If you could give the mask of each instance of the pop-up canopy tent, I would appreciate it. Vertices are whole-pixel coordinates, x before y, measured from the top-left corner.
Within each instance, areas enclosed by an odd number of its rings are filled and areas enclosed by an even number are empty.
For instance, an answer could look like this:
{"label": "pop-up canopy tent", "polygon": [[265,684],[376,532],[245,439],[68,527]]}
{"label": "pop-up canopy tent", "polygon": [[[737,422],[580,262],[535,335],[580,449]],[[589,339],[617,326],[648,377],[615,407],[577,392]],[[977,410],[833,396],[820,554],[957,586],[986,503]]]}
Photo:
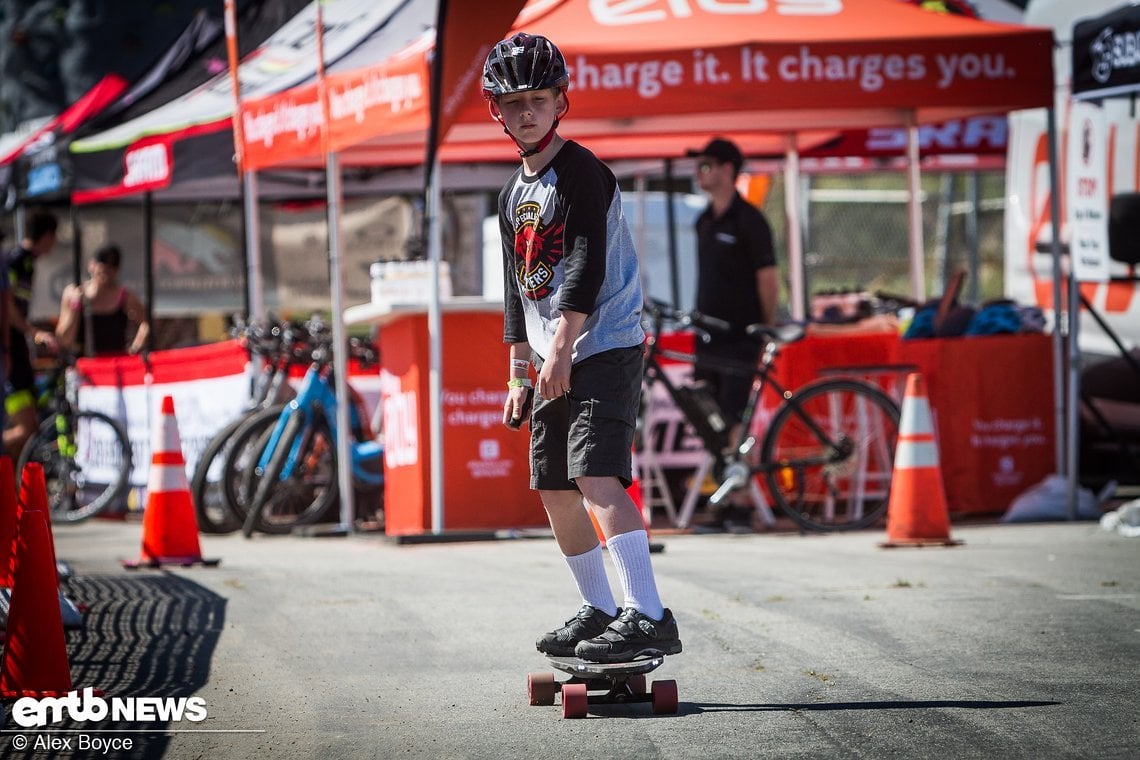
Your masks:
{"label": "pop-up canopy tent", "polygon": [[[685,4],[604,4],[562,0],[535,0],[521,14],[514,29],[549,34],[564,52],[571,70],[570,113],[562,128],[569,135],[589,142],[627,136],[632,140],[672,134],[783,133],[919,123],[1046,105],[1051,86],[1051,32],[927,12],[893,0],[806,3],[716,4],[690,9]],[[426,123],[426,66],[430,39],[367,69],[330,76],[330,146],[348,163],[388,163],[383,149],[420,144]],[[253,166],[271,166],[317,157],[316,125],[297,122],[302,110],[311,114],[316,90],[293,89],[274,97],[250,98],[243,105],[248,159]],[[491,145],[502,132],[489,118],[473,77],[471,91],[445,149],[465,159],[479,154],[462,152],[467,145]]]}
{"label": "pop-up canopy tent", "polygon": [[[81,99],[45,125],[36,136],[13,153],[18,201],[22,203],[67,200],[72,192],[72,168],[68,146],[72,140],[97,133],[178,99],[217,74],[217,67],[225,45],[221,8],[201,8],[165,50],[156,53],[155,61],[128,82],[117,74],[108,74]],[[242,31],[242,41],[253,50],[297,11],[308,0],[257,0],[245,3],[236,21]],[[156,20],[148,33],[154,34],[164,28],[164,21]],[[0,149],[0,166],[6,160],[4,150]]]}
{"label": "pop-up canopy tent", "polygon": [[[562,128],[563,135],[581,140],[603,158],[678,154],[715,132],[741,141],[750,153],[789,151],[788,175],[793,181],[799,150],[841,129],[922,124],[1049,104],[1052,87],[1052,32],[930,12],[893,0],[713,4],[637,3],[611,4],[564,0],[532,0],[516,20],[515,30],[549,34],[564,52],[571,70],[570,113]],[[427,37],[376,66],[329,76],[329,146],[344,164],[398,164],[418,161],[427,124],[427,64],[432,41]],[[243,102],[241,115],[246,159],[250,167],[320,164],[319,112],[315,85]],[[456,124],[440,151],[442,160],[471,161],[512,155],[510,146],[480,100],[476,71]],[[917,145],[911,128],[912,177],[911,240],[912,296],[925,297],[917,186]],[[794,316],[803,315],[802,260],[796,225],[788,225]],[[768,151],[754,144],[768,135]]]}
{"label": "pop-up canopy tent", "polygon": [[[178,183],[236,178],[232,132],[233,86],[228,72],[222,73],[178,99],[104,131],[74,141],[70,147],[77,179],[71,200],[80,204],[104,201],[149,191],[160,192]],[[432,23],[432,11],[407,0],[339,0],[324,3],[324,54],[326,63],[355,67],[387,56]],[[295,15],[242,62],[238,76],[242,97],[265,96],[316,78],[315,3]]]}

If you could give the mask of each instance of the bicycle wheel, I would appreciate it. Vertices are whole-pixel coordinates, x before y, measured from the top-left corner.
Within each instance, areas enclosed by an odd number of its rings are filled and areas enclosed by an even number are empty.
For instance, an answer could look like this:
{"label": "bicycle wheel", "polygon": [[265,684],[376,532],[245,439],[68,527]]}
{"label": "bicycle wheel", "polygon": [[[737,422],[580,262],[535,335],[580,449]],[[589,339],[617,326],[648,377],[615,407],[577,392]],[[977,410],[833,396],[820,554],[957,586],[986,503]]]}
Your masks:
{"label": "bicycle wheel", "polygon": [[122,500],[128,488],[131,465],[131,449],[126,431],[118,421],[103,413],[89,410],[80,410],[66,415],[54,414],[44,421],[22,452],[18,463],[17,478],[22,477],[23,468],[30,462],[42,464],[47,490],[49,508],[54,522],[78,522],[100,513]]}
{"label": "bicycle wheel", "polygon": [[254,413],[244,420],[231,437],[229,450],[225,457],[220,477],[220,506],[227,511],[228,521],[234,523],[234,531],[244,523],[253,489],[249,484],[261,453],[284,405],[278,404]]}
{"label": "bicycle wheel", "polygon": [[225,502],[225,492],[222,482],[225,462],[233,446],[233,435],[248,417],[244,416],[232,421],[220,430],[210,441],[197,462],[190,485],[197,523],[201,532],[211,534],[226,534],[236,530],[241,526]]}
{"label": "bicycle wheel", "polygon": [[824,531],[848,530],[867,527],[878,521],[887,511],[900,414],[898,407],[888,396],[867,384],[853,380],[835,379],[810,384],[797,391],[778,409],[767,432],[756,469],[765,473],[769,493],[781,510],[806,529]]}
{"label": "bicycle wheel", "polygon": [[[328,423],[322,414],[316,412],[308,421],[302,413],[295,412],[289,419],[259,480],[243,526],[243,534],[248,538],[255,529],[265,533],[276,534],[288,533],[295,526],[314,523],[324,515],[336,499],[338,491],[335,443]],[[285,475],[285,467],[291,463],[292,470]]]}

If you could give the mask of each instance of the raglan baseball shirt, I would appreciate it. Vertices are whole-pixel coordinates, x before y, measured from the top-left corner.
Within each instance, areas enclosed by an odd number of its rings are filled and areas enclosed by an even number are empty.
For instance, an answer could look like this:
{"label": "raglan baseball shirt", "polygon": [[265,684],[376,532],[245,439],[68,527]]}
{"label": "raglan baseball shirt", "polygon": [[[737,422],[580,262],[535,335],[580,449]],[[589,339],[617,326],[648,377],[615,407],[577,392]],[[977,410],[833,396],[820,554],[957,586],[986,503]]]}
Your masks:
{"label": "raglan baseball shirt", "polygon": [[640,323],[642,296],[637,256],[623,212],[616,178],[607,166],[586,149],[569,140],[536,176],[525,176],[520,166],[499,195],[499,215],[503,244],[505,296],[504,339],[506,343],[528,342],[535,353],[546,360],[562,309],[583,313],[588,317],[573,346],[572,362],[606,351],[642,345],[645,336]]}

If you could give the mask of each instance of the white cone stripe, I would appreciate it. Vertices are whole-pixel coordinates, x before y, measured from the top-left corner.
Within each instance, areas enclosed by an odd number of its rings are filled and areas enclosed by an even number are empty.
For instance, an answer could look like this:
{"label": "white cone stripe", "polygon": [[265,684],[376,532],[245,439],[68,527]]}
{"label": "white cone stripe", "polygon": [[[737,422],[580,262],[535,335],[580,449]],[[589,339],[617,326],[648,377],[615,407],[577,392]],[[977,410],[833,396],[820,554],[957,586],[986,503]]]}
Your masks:
{"label": "white cone stripe", "polygon": [[936,443],[932,440],[924,441],[909,441],[904,439],[899,442],[896,453],[894,464],[895,469],[909,469],[939,467],[939,456]]}
{"label": "white cone stripe", "polygon": [[934,430],[930,406],[925,396],[907,397],[903,400],[900,423],[900,432],[912,435],[933,434]]}
{"label": "white cone stripe", "polygon": [[148,476],[147,491],[148,495],[152,493],[165,493],[185,491],[190,491],[184,465],[164,464],[152,464]]}
{"label": "white cone stripe", "polygon": [[151,452],[181,452],[182,448],[176,422],[173,416],[165,415],[154,431]]}

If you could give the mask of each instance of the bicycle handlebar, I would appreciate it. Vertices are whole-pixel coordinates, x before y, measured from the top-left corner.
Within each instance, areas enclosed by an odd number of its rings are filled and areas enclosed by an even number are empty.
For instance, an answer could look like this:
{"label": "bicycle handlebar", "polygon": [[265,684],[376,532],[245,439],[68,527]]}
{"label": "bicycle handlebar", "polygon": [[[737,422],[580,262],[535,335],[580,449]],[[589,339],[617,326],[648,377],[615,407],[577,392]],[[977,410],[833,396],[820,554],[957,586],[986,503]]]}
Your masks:
{"label": "bicycle handlebar", "polygon": [[704,314],[695,310],[688,311],[677,309],[670,304],[651,298],[646,301],[644,310],[652,316],[659,322],[670,321],[696,332],[703,342],[708,343],[711,339],[710,331],[723,334],[731,332],[732,328],[731,324],[724,320]]}

